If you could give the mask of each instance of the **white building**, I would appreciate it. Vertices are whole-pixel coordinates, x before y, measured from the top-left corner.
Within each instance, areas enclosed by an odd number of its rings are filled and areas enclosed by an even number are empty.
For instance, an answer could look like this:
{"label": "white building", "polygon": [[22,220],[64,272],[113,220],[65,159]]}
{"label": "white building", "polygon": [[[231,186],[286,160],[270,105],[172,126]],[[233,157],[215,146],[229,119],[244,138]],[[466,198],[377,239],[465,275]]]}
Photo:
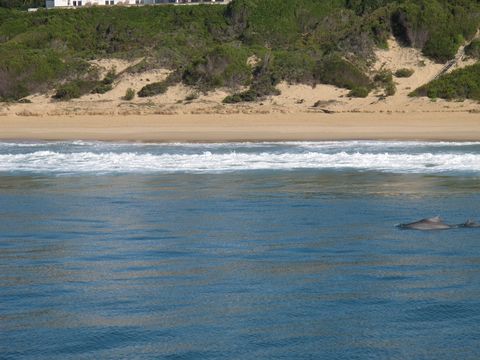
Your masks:
{"label": "white building", "polygon": [[132,6],[139,5],[172,4],[188,4],[211,3],[226,4],[232,0],[46,0],[46,8],[76,8],[86,6],[96,6],[101,5],[106,6],[121,5],[128,5]]}

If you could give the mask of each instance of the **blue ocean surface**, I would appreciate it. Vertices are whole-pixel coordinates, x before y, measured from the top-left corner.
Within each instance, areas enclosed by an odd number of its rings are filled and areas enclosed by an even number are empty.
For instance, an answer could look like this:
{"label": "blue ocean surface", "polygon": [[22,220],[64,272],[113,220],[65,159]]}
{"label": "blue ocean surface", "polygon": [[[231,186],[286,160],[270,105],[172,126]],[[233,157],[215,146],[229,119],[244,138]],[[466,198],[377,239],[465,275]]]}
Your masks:
{"label": "blue ocean surface", "polygon": [[298,143],[159,144],[78,142],[0,142],[0,359],[480,359],[480,229],[455,229],[431,232],[400,230],[394,225],[440,214],[449,224],[460,224],[471,218],[480,221],[480,143],[377,142],[367,141]]}

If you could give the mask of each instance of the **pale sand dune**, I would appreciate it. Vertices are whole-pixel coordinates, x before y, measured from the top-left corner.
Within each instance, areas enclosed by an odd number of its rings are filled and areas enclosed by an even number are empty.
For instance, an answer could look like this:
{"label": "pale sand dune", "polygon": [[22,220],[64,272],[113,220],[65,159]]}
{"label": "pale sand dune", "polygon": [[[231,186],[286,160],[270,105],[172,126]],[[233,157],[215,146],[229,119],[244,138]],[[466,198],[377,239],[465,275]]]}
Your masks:
{"label": "pale sand dune", "polygon": [[[373,70],[384,69],[394,71],[408,67],[416,72],[409,78],[395,78],[397,93],[390,97],[382,97],[382,90],[373,93],[366,98],[348,98],[348,90],[326,85],[315,86],[280,84],[281,95],[267,98],[262,102],[230,105],[221,103],[230,91],[220,90],[204,94],[180,84],[170,87],[166,93],[149,98],[136,98],[131,101],[121,100],[128,88],[138,91],[147,84],[164,80],[170,72],[164,69],[152,70],[139,74],[133,74],[126,70],[142,59],[132,61],[105,59],[92,62],[99,70],[101,76],[114,67],[119,74],[112,91],[102,94],[90,94],[68,102],[59,102],[51,100],[52,92],[30,96],[31,104],[0,104],[0,138],[35,138],[50,139],[73,138],[115,140],[155,140],[162,141],[185,140],[264,140],[361,138],[420,139],[451,139],[480,140],[477,125],[480,121],[480,105],[473,101],[453,102],[407,97],[412,90],[430,81],[442,71],[444,65],[434,63],[422,55],[419,50],[402,47],[391,39],[388,50],[378,50]],[[472,60],[465,59],[461,50],[452,69],[469,65]]]}

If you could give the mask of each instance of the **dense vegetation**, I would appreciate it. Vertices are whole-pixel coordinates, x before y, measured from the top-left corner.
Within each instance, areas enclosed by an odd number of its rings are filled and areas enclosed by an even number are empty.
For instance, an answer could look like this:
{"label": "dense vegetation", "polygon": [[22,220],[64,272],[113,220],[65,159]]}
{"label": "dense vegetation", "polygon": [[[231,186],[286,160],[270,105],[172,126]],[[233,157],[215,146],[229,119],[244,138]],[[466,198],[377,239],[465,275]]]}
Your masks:
{"label": "dense vegetation", "polygon": [[327,83],[350,89],[353,96],[363,96],[376,86],[381,86],[392,93],[391,82],[374,81],[375,75],[368,72],[375,46],[385,47],[387,38],[393,33],[405,45],[420,48],[430,58],[442,62],[452,58],[463,40],[472,38],[479,25],[480,5],[474,0],[288,0],[235,0],[227,6],[210,6],[100,7],[71,10],[39,10],[35,14],[4,7],[27,8],[36,1],[0,0],[0,100],[17,100],[31,93],[53,88],[74,94],[107,89],[87,60],[107,57],[130,58],[145,57],[143,61],[130,71],[140,71],[163,67],[174,69],[176,76],[167,84],[157,85],[156,91],[177,81],[181,81],[204,92],[219,87],[228,87],[240,91],[227,101],[251,101],[277,92],[275,86],[281,81],[310,84]]}
{"label": "dense vegetation", "polygon": [[34,8],[43,7],[45,6],[45,0],[0,0],[0,8],[22,9]]}
{"label": "dense vegetation", "polygon": [[462,69],[456,70],[449,74],[445,75],[414,91],[411,95],[414,96],[427,96],[433,99],[437,98],[441,98],[449,100],[462,100],[467,99],[480,100],[480,63]]}

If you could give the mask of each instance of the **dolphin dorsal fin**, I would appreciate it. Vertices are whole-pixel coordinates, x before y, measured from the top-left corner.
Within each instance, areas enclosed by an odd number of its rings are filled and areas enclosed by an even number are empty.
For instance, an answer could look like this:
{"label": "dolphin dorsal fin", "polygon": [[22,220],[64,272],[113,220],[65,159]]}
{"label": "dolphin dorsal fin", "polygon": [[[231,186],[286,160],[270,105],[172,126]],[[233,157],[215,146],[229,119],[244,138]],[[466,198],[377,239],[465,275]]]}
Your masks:
{"label": "dolphin dorsal fin", "polygon": [[442,220],[440,216],[436,216],[434,217],[433,217],[429,219],[428,220],[428,221],[438,223],[442,222]]}

